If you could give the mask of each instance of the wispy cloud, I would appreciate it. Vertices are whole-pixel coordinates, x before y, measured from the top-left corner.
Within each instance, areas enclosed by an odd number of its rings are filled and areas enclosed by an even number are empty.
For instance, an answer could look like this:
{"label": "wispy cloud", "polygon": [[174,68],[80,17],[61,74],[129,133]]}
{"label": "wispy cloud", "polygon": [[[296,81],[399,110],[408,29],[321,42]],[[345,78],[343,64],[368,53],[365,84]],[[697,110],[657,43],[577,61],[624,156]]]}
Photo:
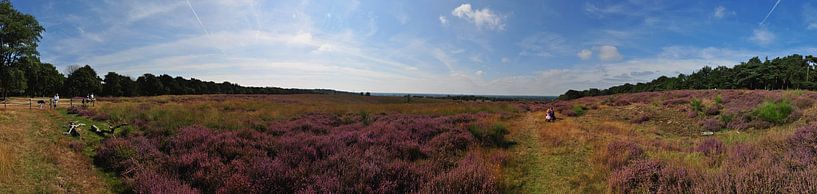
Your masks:
{"label": "wispy cloud", "polygon": [[471,4],[463,4],[455,8],[451,13],[452,15],[457,17],[468,21],[475,24],[479,29],[484,27],[493,30],[504,30],[505,28],[504,17],[487,8],[473,10]]}
{"label": "wispy cloud", "polygon": [[716,18],[717,19],[721,19],[727,16],[734,15],[736,15],[736,13],[737,12],[728,10],[727,8],[721,5],[722,6],[718,6],[714,9],[712,17]]}
{"label": "wispy cloud", "polygon": [[587,60],[591,58],[593,53],[591,50],[587,49],[583,49],[577,53],[577,55],[580,59],[585,60]]}
{"label": "wispy cloud", "polygon": [[439,16],[439,18],[438,18],[441,24],[443,25],[447,25],[448,23],[448,19],[444,16]]}
{"label": "wispy cloud", "polygon": [[805,23],[807,29],[812,30],[817,30],[817,6],[814,6],[810,4],[807,4],[803,6],[802,14],[803,20]]}
{"label": "wispy cloud", "polygon": [[777,0],[770,10],[762,20],[759,24],[759,26],[762,26],[766,21],[769,17],[774,11],[779,4],[780,4],[781,0]]}
{"label": "wispy cloud", "polygon": [[550,57],[556,54],[561,54],[567,52],[568,48],[566,39],[563,37],[557,34],[546,32],[541,32],[527,37],[517,44],[522,50],[518,55],[525,56],[529,56]]}
{"label": "wispy cloud", "polygon": [[757,44],[762,45],[767,45],[775,41],[776,37],[775,35],[766,28],[765,27],[761,27],[756,29],[753,31],[753,35],[748,39],[750,40]]}
{"label": "wispy cloud", "polygon": [[193,7],[189,0],[186,0],[186,2],[189,8],[193,14],[196,20],[202,29],[206,34],[210,35],[210,33],[207,29],[204,24],[201,20],[198,14],[194,8]]}

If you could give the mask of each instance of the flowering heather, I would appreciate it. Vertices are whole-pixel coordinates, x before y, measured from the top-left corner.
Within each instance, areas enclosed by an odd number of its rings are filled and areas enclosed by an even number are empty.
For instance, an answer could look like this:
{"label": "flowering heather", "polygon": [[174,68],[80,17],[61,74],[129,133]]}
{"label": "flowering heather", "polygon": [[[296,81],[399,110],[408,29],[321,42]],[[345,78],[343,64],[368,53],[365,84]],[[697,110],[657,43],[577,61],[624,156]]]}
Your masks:
{"label": "flowering heather", "polygon": [[707,119],[701,122],[701,126],[702,126],[704,130],[709,131],[718,131],[722,128],[722,124],[720,120],[712,118],[708,119]]}
{"label": "flowering heather", "polygon": [[627,165],[636,160],[642,159],[646,157],[644,150],[639,145],[634,142],[624,141],[614,141],[609,143],[608,143],[604,157],[603,157],[607,166],[611,170],[615,170]]}
{"label": "flowering heather", "polygon": [[[271,122],[266,130],[250,130],[218,131],[199,126],[183,128],[168,136],[139,136],[107,139],[97,152],[95,161],[101,166],[108,168],[134,180],[150,177],[161,171],[163,179],[152,181],[133,181],[128,183],[136,192],[167,191],[194,191],[228,193],[286,193],[307,192],[330,193],[377,193],[438,192],[494,193],[498,192],[496,176],[488,170],[489,162],[469,151],[470,147],[482,145],[467,128],[486,115],[476,114],[445,116],[423,116],[399,114],[381,114],[371,116],[371,123],[367,125],[362,123],[363,115],[351,116],[323,114],[309,114],[291,120]],[[149,174],[133,174],[137,169]]]}
{"label": "flowering heather", "polygon": [[697,146],[695,150],[702,153],[706,156],[714,156],[723,153],[724,149],[724,147],[723,143],[719,140],[715,138],[707,138]]}
{"label": "flowering heather", "polygon": [[687,193],[691,192],[693,184],[693,179],[689,172],[683,168],[672,167],[658,161],[650,160],[639,160],[613,172],[609,178],[608,183],[611,191],[615,193]]}

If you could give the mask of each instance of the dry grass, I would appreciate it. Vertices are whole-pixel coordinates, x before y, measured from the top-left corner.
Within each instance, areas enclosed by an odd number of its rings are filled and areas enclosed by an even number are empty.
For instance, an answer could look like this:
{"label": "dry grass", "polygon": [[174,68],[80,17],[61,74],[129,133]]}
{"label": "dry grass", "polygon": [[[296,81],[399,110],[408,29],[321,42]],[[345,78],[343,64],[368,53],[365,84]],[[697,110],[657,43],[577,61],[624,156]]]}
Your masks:
{"label": "dry grass", "polygon": [[[0,141],[4,142],[0,146],[0,193],[107,193],[111,190],[98,176],[99,171],[95,170],[89,159],[82,154],[73,152],[67,147],[72,138],[62,136],[61,119],[59,113],[37,110],[29,112],[28,107],[22,108],[18,107],[0,111]],[[54,117],[58,121],[51,121]]]}

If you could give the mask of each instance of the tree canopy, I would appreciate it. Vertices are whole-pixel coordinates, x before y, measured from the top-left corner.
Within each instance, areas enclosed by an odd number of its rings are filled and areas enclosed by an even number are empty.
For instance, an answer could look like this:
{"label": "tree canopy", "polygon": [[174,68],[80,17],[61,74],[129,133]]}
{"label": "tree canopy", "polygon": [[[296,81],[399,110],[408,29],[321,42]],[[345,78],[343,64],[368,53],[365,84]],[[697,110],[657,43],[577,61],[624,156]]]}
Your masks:
{"label": "tree canopy", "polygon": [[613,94],[688,89],[764,89],[768,90],[785,89],[800,89],[817,90],[817,73],[815,73],[815,67],[817,60],[814,56],[804,56],[795,54],[786,57],[762,60],[758,57],[754,57],[733,67],[720,66],[713,68],[707,66],[689,75],[681,74],[675,77],[662,76],[649,82],[633,84],[628,83],[602,90],[590,89],[582,91],[569,90],[558,99],[574,99],[588,96],[609,95]]}
{"label": "tree canopy", "polygon": [[36,49],[42,32],[45,30],[32,15],[19,12],[14,8],[9,0],[0,0],[0,90],[1,88],[5,97],[8,92],[17,92],[25,90],[27,86],[25,75],[25,64],[20,64],[23,58],[28,57],[36,57],[38,54]]}

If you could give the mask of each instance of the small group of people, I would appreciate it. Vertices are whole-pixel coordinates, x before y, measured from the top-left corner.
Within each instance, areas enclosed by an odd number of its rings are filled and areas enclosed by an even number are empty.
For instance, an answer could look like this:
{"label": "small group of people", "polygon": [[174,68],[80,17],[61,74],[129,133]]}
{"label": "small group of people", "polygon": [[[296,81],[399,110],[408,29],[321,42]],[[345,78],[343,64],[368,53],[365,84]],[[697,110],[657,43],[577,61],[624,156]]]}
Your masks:
{"label": "small group of people", "polygon": [[556,120],[554,108],[550,107],[552,108],[548,108],[546,112],[546,121],[548,122],[552,122]]}
{"label": "small group of people", "polygon": [[83,106],[88,106],[88,104],[94,105],[96,100],[94,96],[94,94],[91,94],[87,95],[84,99],[83,97],[82,102]]}

